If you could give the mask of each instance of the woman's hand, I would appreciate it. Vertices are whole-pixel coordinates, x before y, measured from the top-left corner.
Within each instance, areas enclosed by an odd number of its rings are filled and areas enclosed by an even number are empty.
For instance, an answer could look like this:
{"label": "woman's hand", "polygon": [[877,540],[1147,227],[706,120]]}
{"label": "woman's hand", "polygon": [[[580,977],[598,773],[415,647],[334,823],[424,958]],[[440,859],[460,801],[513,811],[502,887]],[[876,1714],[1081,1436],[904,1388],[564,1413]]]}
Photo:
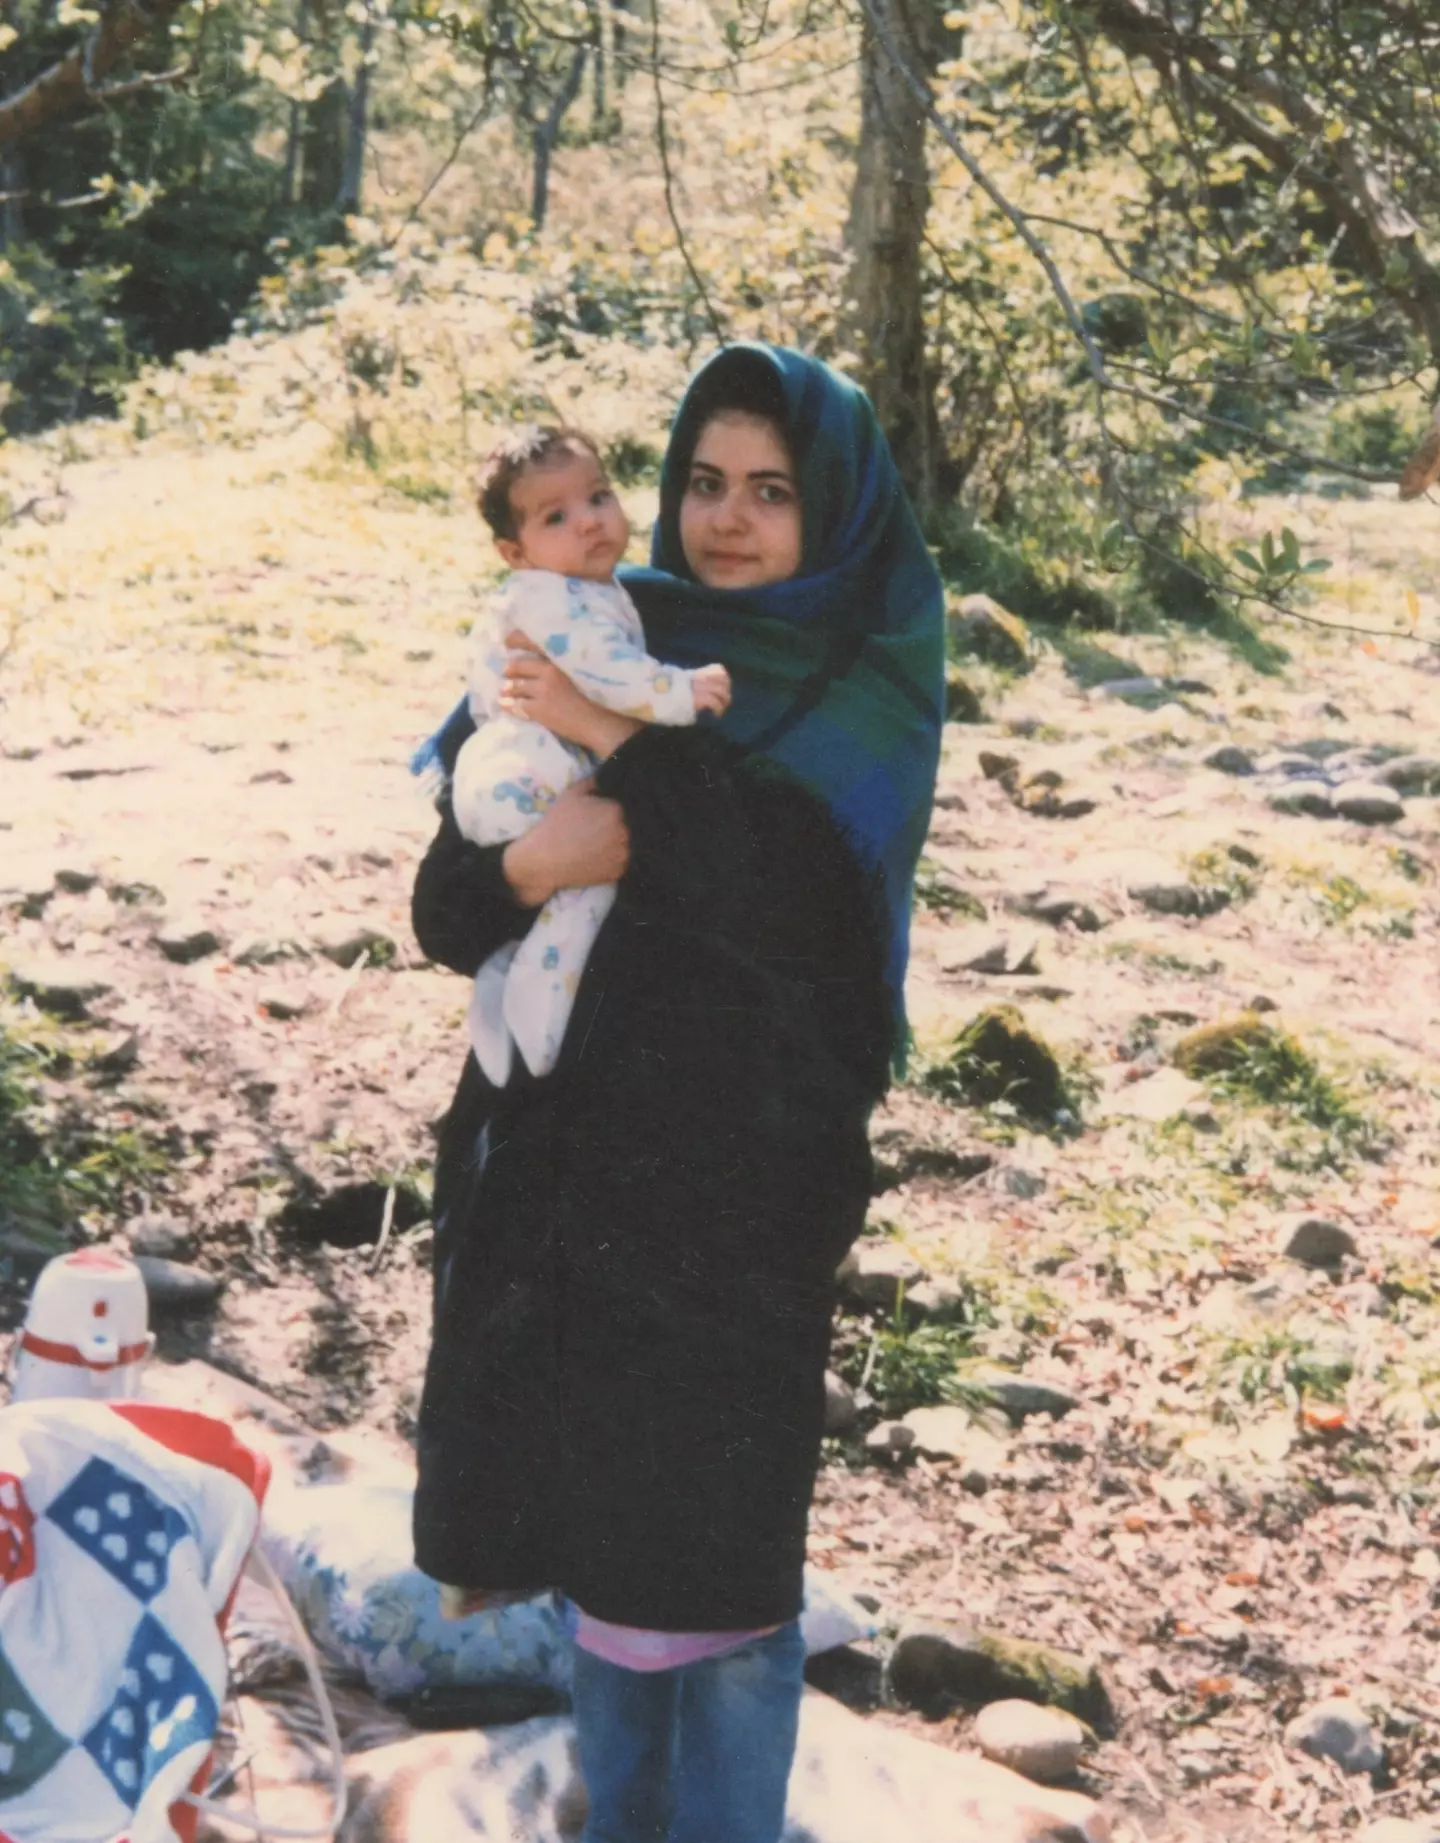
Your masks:
{"label": "woman's hand", "polygon": [[630,843],[623,810],[617,802],[596,796],[588,778],[565,789],[535,827],[506,846],[503,859],[504,873],[518,901],[527,908],[539,907],[559,889],[617,882],[628,867]]}
{"label": "woman's hand", "polygon": [[565,673],[522,633],[513,631],[505,637],[512,656],[506,670],[500,704],[510,714],[536,721],[556,736],[586,748],[605,759],[642,726],[638,721],[612,712],[588,699]]}

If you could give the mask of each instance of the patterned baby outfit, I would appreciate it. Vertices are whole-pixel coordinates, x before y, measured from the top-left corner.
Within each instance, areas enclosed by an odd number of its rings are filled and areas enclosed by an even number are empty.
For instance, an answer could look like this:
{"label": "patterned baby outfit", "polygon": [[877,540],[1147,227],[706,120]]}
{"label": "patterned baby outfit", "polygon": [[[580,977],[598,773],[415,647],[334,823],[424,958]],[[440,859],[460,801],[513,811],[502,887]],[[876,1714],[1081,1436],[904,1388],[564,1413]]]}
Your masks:
{"label": "patterned baby outfit", "polygon": [[[474,628],[468,699],[477,730],[459,752],[452,789],[455,818],[463,837],[483,846],[511,841],[531,828],[565,788],[594,771],[596,760],[589,752],[501,709],[499,702],[507,659],[505,634],[519,629],[569,676],[586,697],[612,711],[647,722],[686,726],[696,720],[691,672],[663,665],[647,654],[640,617],[630,596],[615,582],[599,583],[526,569],[507,578]],[[496,951],[477,973],[468,1019],[469,1036],[481,1069],[495,1087],[506,1085],[514,1046],[537,1077],[553,1069],[591,945],[615,898],[613,884],[560,889],[545,903],[525,939]]]}

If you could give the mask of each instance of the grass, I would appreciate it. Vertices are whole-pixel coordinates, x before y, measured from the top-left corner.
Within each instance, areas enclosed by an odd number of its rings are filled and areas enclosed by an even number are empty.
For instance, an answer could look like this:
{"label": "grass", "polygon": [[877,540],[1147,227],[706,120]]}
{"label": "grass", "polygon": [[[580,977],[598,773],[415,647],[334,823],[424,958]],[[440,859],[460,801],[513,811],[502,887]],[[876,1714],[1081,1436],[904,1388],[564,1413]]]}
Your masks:
{"label": "grass", "polygon": [[939,1324],[907,1322],[903,1285],[897,1289],[896,1311],[890,1324],[859,1320],[844,1320],[838,1328],[832,1360],[837,1373],[857,1391],[863,1390],[881,1418],[896,1419],[915,1408],[943,1404],[983,1406],[983,1392],[964,1382],[958,1373],[960,1364],[974,1355],[974,1335],[978,1326],[993,1322],[989,1309],[977,1293],[966,1298],[962,1322]]}
{"label": "grass", "polygon": [[1282,1163],[1301,1162],[1298,1168],[1338,1167],[1358,1157],[1381,1157],[1390,1144],[1390,1135],[1371,1113],[1363,1108],[1349,1089],[1322,1069],[1314,1057],[1289,1034],[1272,1030],[1235,1043],[1229,1064],[1216,1081],[1216,1092],[1223,1097],[1276,1110],[1318,1133],[1318,1144],[1281,1150]]}
{"label": "grass", "polygon": [[914,885],[914,898],[918,906],[945,919],[986,919],[987,911],[981,900],[963,888],[934,860],[922,856],[917,867]]}

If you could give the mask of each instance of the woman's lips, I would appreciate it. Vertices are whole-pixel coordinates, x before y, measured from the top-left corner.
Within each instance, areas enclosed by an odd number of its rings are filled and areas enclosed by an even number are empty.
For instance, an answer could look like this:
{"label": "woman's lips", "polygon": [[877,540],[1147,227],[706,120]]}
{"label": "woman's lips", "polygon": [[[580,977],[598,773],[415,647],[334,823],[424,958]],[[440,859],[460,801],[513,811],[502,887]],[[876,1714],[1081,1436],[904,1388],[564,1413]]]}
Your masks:
{"label": "woman's lips", "polygon": [[755,562],[754,558],[746,554],[713,550],[706,553],[706,560],[709,564],[721,567],[749,566]]}

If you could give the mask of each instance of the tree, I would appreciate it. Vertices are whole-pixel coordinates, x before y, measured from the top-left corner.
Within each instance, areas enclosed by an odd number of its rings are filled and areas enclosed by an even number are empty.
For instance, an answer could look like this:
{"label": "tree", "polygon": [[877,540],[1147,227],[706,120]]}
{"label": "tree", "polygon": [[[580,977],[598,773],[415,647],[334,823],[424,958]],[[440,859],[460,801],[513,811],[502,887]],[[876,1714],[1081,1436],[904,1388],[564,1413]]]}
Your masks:
{"label": "tree", "polygon": [[861,119],[846,241],[852,256],[844,330],[860,358],[860,374],[890,440],[903,478],[923,510],[930,510],[939,498],[944,459],[924,312],[924,239],[930,203],[927,111],[909,83],[901,63],[929,79],[939,62],[942,32],[934,0],[875,0],[874,17],[865,19],[861,43]]}

